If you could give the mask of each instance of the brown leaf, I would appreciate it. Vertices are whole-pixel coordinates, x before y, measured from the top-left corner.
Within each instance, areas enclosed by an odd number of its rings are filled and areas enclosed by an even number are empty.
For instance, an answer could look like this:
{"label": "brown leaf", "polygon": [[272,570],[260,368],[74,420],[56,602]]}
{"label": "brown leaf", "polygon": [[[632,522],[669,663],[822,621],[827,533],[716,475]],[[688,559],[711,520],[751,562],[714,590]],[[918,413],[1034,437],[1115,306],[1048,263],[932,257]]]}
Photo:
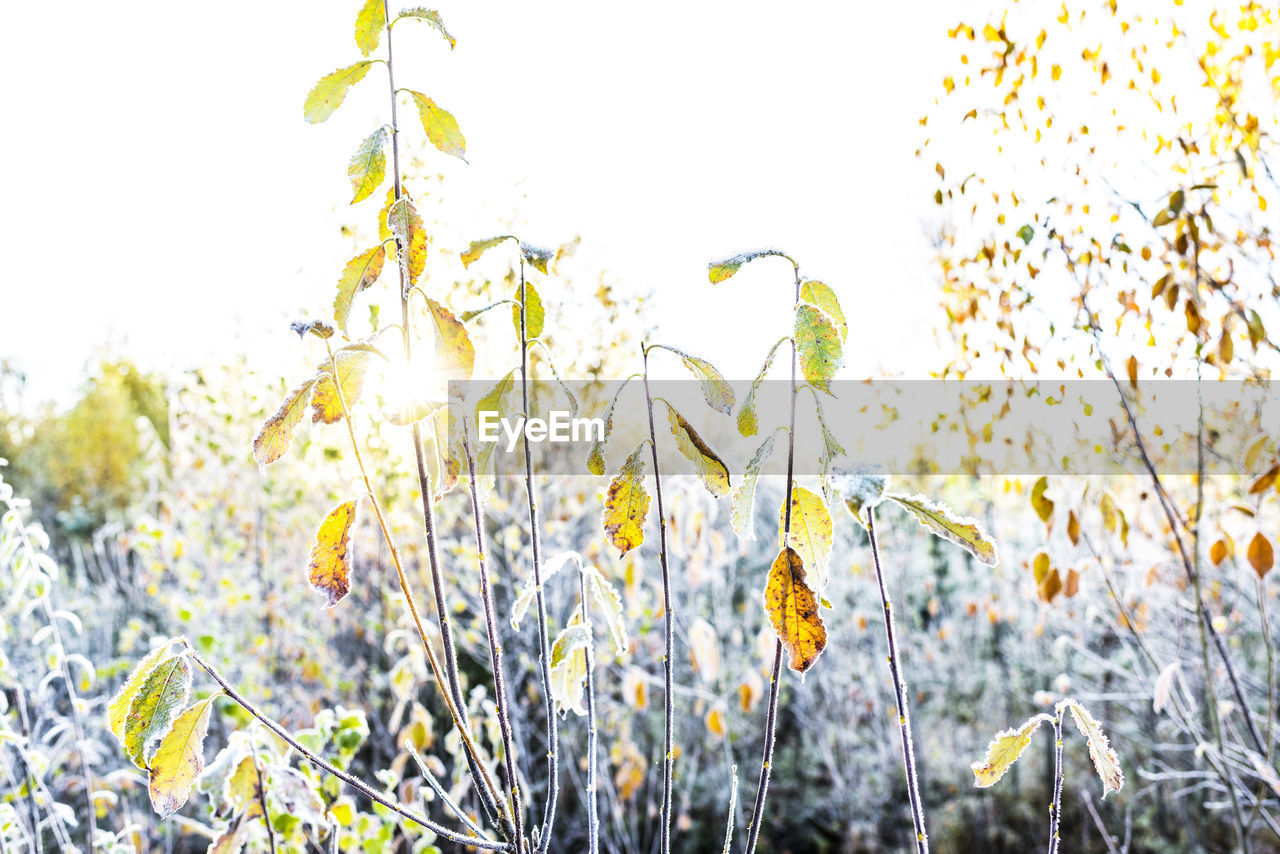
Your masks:
{"label": "brown leaf", "polygon": [[1274,465],[1266,472],[1257,478],[1250,487],[1249,494],[1254,495],[1262,493],[1275,484],[1280,473],[1280,463]]}
{"label": "brown leaf", "polygon": [[1247,550],[1247,557],[1251,565],[1260,577],[1264,577],[1270,571],[1274,564],[1274,551],[1271,542],[1259,531],[1251,541]]}
{"label": "brown leaf", "polygon": [[789,547],[781,551],[771,567],[764,593],[764,605],[772,626],[790,655],[789,668],[802,674],[812,667],[826,646],[827,635],[818,610],[819,605],[816,596],[806,583],[803,561],[795,550]]}

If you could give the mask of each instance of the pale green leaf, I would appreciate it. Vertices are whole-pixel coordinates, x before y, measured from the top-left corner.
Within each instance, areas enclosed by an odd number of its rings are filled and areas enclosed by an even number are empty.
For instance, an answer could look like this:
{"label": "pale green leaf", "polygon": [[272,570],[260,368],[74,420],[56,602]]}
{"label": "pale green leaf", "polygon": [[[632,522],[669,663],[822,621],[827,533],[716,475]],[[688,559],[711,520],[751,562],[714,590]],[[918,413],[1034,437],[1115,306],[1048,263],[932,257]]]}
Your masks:
{"label": "pale green leaf", "polygon": [[809,384],[819,390],[830,393],[829,383],[839,368],[842,360],[842,347],[839,334],[831,319],[819,309],[807,304],[801,304],[796,311],[795,324],[795,340],[802,373]]}
{"label": "pale green leaf", "polygon": [[918,495],[912,496],[891,493],[884,495],[910,512],[924,528],[934,535],[959,545],[971,554],[981,563],[987,566],[995,566],[999,560],[997,546],[993,539],[983,531],[975,519],[957,516],[950,508]]}
{"label": "pale green leaf", "polygon": [[1060,713],[1064,708],[1069,709],[1078,729],[1087,741],[1089,753],[1104,788],[1103,797],[1112,792],[1120,792],[1124,783],[1124,776],[1117,756],[1100,725],[1087,710],[1075,700],[1069,698],[1060,702],[1057,707]]}
{"label": "pale green leaf", "polygon": [[180,655],[165,660],[151,670],[134,697],[124,723],[124,751],[138,768],[147,768],[146,755],[148,743],[164,735],[178,712],[187,702],[192,678],[191,666],[186,656]]}
{"label": "pale green leaf", "polygon": [[760,370],[754,380],[747,395],[744,399],[737,416],[737,424],[740,434],[745,437],[754,436],[758,431],[758,415],[756,407],[756,396],[767,375],[778,349],[787,339],[784,338],[776,343],[769,351]]}
{"label": "pale green leaf", "polygon": [[606,469],[606,463],[604,455],[605,447],[612,433],[613,427],[613,415],[618,400],[631,377],[621,383],[611,399],[605,411],[603,436],[592,444],[587,461],[588,471],[597,476],[604,476]]}
{"label": "pale green leaf", "polygon": [[558,712],[562,715],[571,710],[579,716],[587,714],[584,703],[585,683],[588,666],[588,651],[591,645],[591,627],[589,623],[577,622],[565,628],[556,639],[551,651],[550,690]]}
{"label": "pale green leaf", "polygon": [[971,767],[975,777],[975,786],[985,788],[997,782],[1020,756],[1030,742],[1032,736],[1042,723],[1053,723],[1054,719],[1046,714],[1039,714],[1030,719],[1017,729],[1008,729],[998,733],[988,747],[986,758],[981,762],[974,763]]}
{"label": "pale green leaf", "polygon": [[[525,331],[529,340],[539,337],[543,331],[545,322],[545,311],[539,294],[531,282],[526,281],[524,285],[525,297]],[[518,285],[514,295],[515,304],[512,308],[513,322],[517,336],[522,334],[520,305],[521,291]]]}
{"label": "pale green leaf", "polygon": [[740,538],[747,540],[755,540],[754,524],[754,504],[756,488],[761,467],[772,451],[776,432],[770,434],[759,447],[744,471],[743,479],[731,497],[731,520],[734,530]]}
{"label": "pale green leaf", "polygon": [[484,239],[472,241],[467,249],[462,253],[460,257],[464,267],[468,267],[482,256],[488,250],[508,240],[516,240],[512,235],[502,235]]}
{"label": "pale green leaf", "polygon": [[141,660],[109,703],[108,708],[108,716],[109,728],[124,747],[124,724],[134,699],[142,686],[153,670],[167,654],[171,643],[166,643],[151,652]]}
{"label": "pale green leaf", "polygon": [[311,123],[324,122],[341,105],[349,90],[365,76],[372,64],[372,60],[364,60],[347,67],[339,69],[327,75],[317,82],[306,98],[304,104],[304,118]]}

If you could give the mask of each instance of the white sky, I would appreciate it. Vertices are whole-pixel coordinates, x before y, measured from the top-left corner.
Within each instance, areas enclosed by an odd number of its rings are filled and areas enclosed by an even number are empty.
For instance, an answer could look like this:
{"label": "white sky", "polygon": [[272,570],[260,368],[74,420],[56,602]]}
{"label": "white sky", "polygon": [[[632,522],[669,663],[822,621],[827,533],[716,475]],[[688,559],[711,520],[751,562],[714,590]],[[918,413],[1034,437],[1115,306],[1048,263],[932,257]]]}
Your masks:
{"label": "white sky", "polygon": [[[595,2],[443,4],[439,7],[459,46],[451,55],[433,32],[407,21],[396,27],[398,84],[423,90],[456,115],[468,141],[469,165],[445,163],[451,193],[476,200],[461,233],[487,237],[503,215],[519,214],[531,242],[554,245],[575,235],[622,280],[657,292],[649,313],[663,340],[710,357],[730,376],[751,376],[769,342],[738,330],[768,306],[785,307],[775,266],[713,289],[706,281],[706,262],[745,249],[776,245],[838,291],[852,326],[845,377],[928,368],[937,299],[924,225],[931,213],[932,165],[912,156],[924,133],[916,123],[939,93],[947,29],[962,15],[958,4],[929,0],[904,8],[890,3],[655,2],[642,6]],[[0,60],[6,97],[0,155],[8,167],[0,209],[0,357],[15,355],[31,379],[30,396],[66,398],[91,355],[107,343],[149,368],[168,370],[201,364],[217,352],[263,354],[286,342],[286,320],[326,310],[342,262],[355,252],[336,227],[361,215],[347,210],[346,162],[357,142],[381,121],[387,90],[376,67],[329,122],[312,127],[301,118],[302,99],[317,77],[359,58],[350,33],[358,0],[237,0],[215,4],[74,1],[7,5],[0,15]]]}

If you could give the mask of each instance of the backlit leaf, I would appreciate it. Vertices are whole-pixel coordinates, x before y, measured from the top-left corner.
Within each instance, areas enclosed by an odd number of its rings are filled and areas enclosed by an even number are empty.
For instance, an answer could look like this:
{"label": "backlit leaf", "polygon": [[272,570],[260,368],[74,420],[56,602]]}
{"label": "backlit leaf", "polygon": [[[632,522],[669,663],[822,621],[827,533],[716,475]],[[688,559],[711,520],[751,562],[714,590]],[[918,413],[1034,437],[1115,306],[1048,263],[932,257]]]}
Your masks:
{"label": "backlit leaf", "polygon": [[[545,320],[545,313],[540,296],[532,284],[526,281],[524,285],[525,295],[525,326],[528,339],[533,339],[539,337],[543,331]],[[521,334],[520,290],[518,286],[514,295],[516,304],[512,306],[513,322],[517,336]]]}
{"label": "backlit leaf", "polygon": [[1274,549],[1268,538],[1259,531],[1251,540],[1247,549],[1247,559],[1260,578],[1265,576],[1274,565]]}
{"label": "backlit leaf", "polygon": [[335,365],[325,362],[321,364],[311,401],[312,421],[316,423],[334,424],[343,418],[343,403],[349,411],[354,407],[361,395],[374,351],[356,346],[343,348],[334,354]]}
{"label": "backlit leaf", "polygon": [[744,540],[754,540],[754,504],[756,488],[761,467],[772,451],[776,432],[770,434],[759,447],[744,471],[743,479],[731,497],[731,521],[736,534]]}
{"label": "backlit leaf", "polygon": [[255,460],[260,467],[264,467],[274,462],[284,455],[290,447],[296,426],[300,422],[310,400],[315,379],[310,379],[290,391],[278,410],[266,421],[253,442],[253,452]]}
{"label": "backlit leaf", "polygon": [[386,160],[384,148],[387,136],[386,127],[380,127],[362,141],[360,145],[352,156],[348,166],[348,174],[353,190],[353,198],[351,204],[355,204],[370,196],[381,184],[385,178]]}
{"label": "backlit leaf", "polygon": [[765,379],[778,349],[788,339],[782,339],[771,348],[759,372],[753,381],[749,391],[738,412],[737,421],[738,430],[743,437],[755,436],[758,431],[758,416],[756,408],[756,396],[760,387]]}
{"label": "backlit leaf", "polygon": [[999,780],[1019,757],[1030,742],[1032,736],[1042,723],[1053,723],[1053,718],[1046,714],[1040,714],[1030,719],[1019,728],[1005,730],[997,734],[988,747],[985,760],[975,763],[971,766],[975,777],[975,786],[982,788],[989,787]]}
{"label": "backlit leaf", "polygon": [[734,393],[720,372],[706,360],[689,354],[675,348],[659,345],[663,349],[669,350],[679,356],[687,369],[699,379],[702,392],[708,404],[711,408],[726,414],[731,413],[734,403]]}
{"label": "backlit leaf", "polygon": [[342,332],[346,334],[352,304],[355,296],[375,283],[383,270],[386,254],[384,246],[381,244],[356,256],[347,263],[339,280],[337,292],[334,303],[334,318]]}
{"label": "backlit leaf", "polygon": [[331,608],[348,594],[351,568],[350,532],[356,516],[356,500],[349,500],[333,509],[320,526],[311,554],[309,569],[309,582],[312,588],[326,595],[325,608]]}
{"label": "backlit leaf", "polygon": [[355,41],[363,56],[368,56],[378,47],[382,31],[387,27],[385,0],[367,0],[357,16],[355,24]]}
{"label": "backlit leaf", "polygon": [[668,407],[668,415],[672,433],[676,438],[677,445],[681,453],[693,464],[695,472],[709,491],[716,496],[723,496],[729,492],[731,485],[727,467],[721,459],[701,438],[689,423],[672,408]]}
{"label": "backlit leaf", "polygon": [[435,353],[442,363],[447,366],[452,378],[467,380],[471,379],[474,367],[475,350],[465,326],[458,320],[450,310],[435,300],[428,298],[426,302],[435,329]]}
{"label": "backlit leaf", "polygon": [[591,628],[589,623],[576,622],[563,630],[556,639],[551,651],[550,690],[558,712],[562,715],[571,710],[578,715],[585,715],[584,691],[588,665],[588,649],[591,643]]}
{"label": "backlit leaf", "polygon": [[162,646],[158,647],[141,660],[109,703],[108,708],[108,720],[110,729],[124,747],[124,724],[134,699],[147,678],[168,652],[170,644],[166,643]]}
{"label": "backlit leaf", "polygon": [[805,581],[805,569],[800,557],[794,549],[786,548],[780,552],[771,567],[764,594],[764,606],[774,630],[790,655],[789,668],[802,674],[813,666],[825,647],[827,639],[826,631],[819,614],[817,597]]}
{"label": "backlit leaf", "polygon": [[372,64],[372,60],[364,60],[347,67],[339,69],[327,75],[317,82],[306,98],[304,104],[304,118],[311,123],[324,122],[341,105],[349,90],[365,76]]}
{"label": "backlit leaf", "polygon": [[783,537],[786,509],[784,504],[779,513],[779,544],[791,546],[799,555],[803,564],[811,575],[811,587],[820,595],[825,589],[829,578],[829,563],[833,541],[833,528],[831,516],[821,497],[802,486],[793,486],[791,501],[791,526],[789,539],[785,543]]}
{"label": "backlit leaf", "polygon": [[502,235],[470,242],[468,249],[463,252],[460,257],[464,267],[468,267],[482,256],[488,250],[508,240],[516,239],[509,235]]}
{"label": "backlit leaf", "polygon": [[802,285],[800,296],[802,301],[812,304],[827,314],[840,332],[840,338],[842,343],[847,339],[848,331],[848,324],[834,291],[827,284],[814,280],[806,280]]}
{"label": "backlit leaf", "polygon": [[795,340],[801,369],[806,381],[815,388],[830,394],[829,383],[839,368],[842,360],[842,348],[838,331],[832,321],[820,310],[811,305],[803,304],[796,310],[795,327]]}
{"label": "backlit leaf", "polygon": [[606,463],[604,455],[605,446],[611,436],[613,428],[613,414],[618,400],[630,379],[629,378],[621,383],[611,399],[605,411],[603,436],[599,440],[594,440],[588,455],[587,464],[589,472],[597,476],[604,476],[606,469]]}
{"label": "backlit leaf", "polygon": [[465,160],[465,139],[453,115],[438,105],[431,99],[419,92],[409,90],[408,94],[414,99],[425,134],[432,145],[442,152]]}
{"label": "backlit leaf", "polygon": [[151,670],[134,697],[124,723],[124,742],[126,755],[140,768],[146,768],[146,750],[149,743],[166,732],[178,712],[187,702],[192,676],[191,666],[186,656],[180,655],[165,660]]}
{"label": "backlit leaf", "polygon": [[1112,792],[1120,792],[1124,783],[1124,776],[1117,757],[1100,725],[1085,708],[1073,699],[1067,699],[1060,702],[1057,707],[1060,712],[1064,707],[1070,710],[1078,728],[1087,741],[1090,756],[1104,788],[1103,797]]}
{"label": "backlit leaf", "polygon": [[213,704],[219,695],[215,695],[190,706],[178,716],[169,732],[160,742],[150,764],[149,792],[153,809],[162,818],[166,818],[183,806],[188,800],[193,784],[204,768],[203,744]]}
{"label": "backlit leaf", "polygon": [[1047,523],[1053,514],[1054,502],[1046,497],[1048,482],[1046,477],[1041,476],[1033,486],[1031,494],[1031,505],[1041,520]]}
{"label": "backlit leaf", "polygon": [[407,195],[403,195],[387,210],[387,224],[391,234],[395,236],[399,243],[399,251],[406,253],[410,286],[415,284],[425,269],[427,250],[427,236],[421,217]]}
{"label": "backlit leaf", "polygon": [[646,443],[641,443],[634,450],[610,485],[606,497],[603,514],[603,526],[606,538],[619,552],[619,557],[642,544],[644,538],[643,529],[651,499],[644,487],[644,476]]}
{"label": "backlit leaf", "polygon": [[421,20],[429,24],[443,36],[449,44],[452,51],[456,46],[456,41],[446,28],[438,12],[421,6],[403,10],[399,13],[399,17]]}
{"label": "backlit leaf", "polygon": [[709,263],[709,281],[714,284],[721,282],[731,277],[744,265],[758,258],[772,256],[787,257],[777,250],[757,250],[742,253],[720,261]]}
{"label": "backlit leaf", "polygon": [[946,506],[932,501],[922,496],[908,496],[897,494],[889,494],[884,496],[891,499],[910,512],[924,528],[934,535],[959,545],[971,554],[981,563],[988,566],[995,566],[998,562],[998,550],[995,542],[981,528],[975,519],[959,516]]}

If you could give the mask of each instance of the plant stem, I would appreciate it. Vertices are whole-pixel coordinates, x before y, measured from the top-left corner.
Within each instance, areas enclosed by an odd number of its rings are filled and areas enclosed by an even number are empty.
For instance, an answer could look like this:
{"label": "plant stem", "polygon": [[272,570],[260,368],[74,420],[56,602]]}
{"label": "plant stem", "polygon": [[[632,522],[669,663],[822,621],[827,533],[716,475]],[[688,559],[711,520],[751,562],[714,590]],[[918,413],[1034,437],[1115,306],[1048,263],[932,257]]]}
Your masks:
{"label": "plant stem", "polygon": [[893,681],[902,743],[903,759],[907,777],[909,797],[918,854],[927,854],[929,848],[920,794],[911,729],[909,708],[905,685],[901,673],[892,608],[881,564],[875,531],[874,508],[867,508],[867,525],[884,615],[888,652],[888,663]]}
{"label": "plant stem", "polygon": [[[599,847],[599,830],[598,809],[596,788],[597,742],[594,689],[592,672],[594,664],[594,644],[588,644],[586,650],[587,663],[585,683],[587,708],[588,742],[587,759],[588,763],[586,784],[589,840],[589,854],[597,854]],[[586,573],[581,561],[578,562],[581,606],[581,617],[584,623],[590,625],[587,604]]]}
{"label": "plant stem", "polygon": [[339,769],[303,746],[279,724],[264,715],[228,683],[226,679],[200,657],[184,638],[182,642],[188,656],[208,674],[230,698],[300,754],[307,762],[344,782],[371,800],[410,821],[414,822],[455,843],[486,850],[511,851],[511,844],[461,834],[420,815],[389,799],[358,778]]}
{"label": "plant stem", "polygon": [[1058,707],[1054,719],[1055,756],[1054,775],[1054,787],[1050,810],[1050,836],[1048,854],[1058,854],[1060,839],[1060,828],[1061,796],[1063,780],[1063,749],[1062,728],[1064,709]]}
{"label": "plant stem", "polygon": [[[772,767],[772,758],[776,735],[777,708],[782,671],[783,645],[780,637],[775,643],[775,653],[770,682],[770,690],[766,715],[764,748],[756,796],[747,833],[746,854],[754,854],[758,840]],[[797,385],[797,349],[794,336],[791,340],[790,379],[790,402],[786,488],[784,503],[783,547],[788,544],[790,531],[792,496],[794,481],[795,432],[798,390]],[[788,258],[793,265],[794,279],[793,313],[799,305],[801,287],[798,266],[793,259]]]}
{"label": "plant stem", "polygon": [[257,793],[271,853],[276,854],[276,847],[273,827],[270,819],[265,796],[265,790],[260,766],[258,762],[256,743],[256,737],[251,736],[250,745],[254,770],[258,780]]}
{"label": "plant stem", "polygon": [[[79,699],[66,659],[67,653],[62,634],[47,593],[40,598],[47,622],[52,632],[56,646],[60,650],[58,670],[67,691],[71,720],[76,741],[76,748],[79,755],[82,777],[85,786],[87,807],[86,814],[89,836],[88,848],[91,854],[96,850],[95,838],[97,830],[96,819],[96,810],[93,797],[94,783],[93,777],[85,751],[85,742],[84,731],[79,710]],[[29,549],[31,545],[24,530],[23,537]]]}
{"label": "plant stem", "polygon": [[495,705],[503,745],[505,776],[517,850],[524,851],[523,822],[524,817],[519,789],[518,774],[511,727],[510,710],[503,660],[501,639],[499,635],[485,549],[484,512],[479,497],[474,460],[469,441],[469,429],[464,419],[462,427],[462,442],[467,464],[479,568],[481,593],[485,615],[489,651],[495,686]]}
{"label": "plant stem", "polygon": [[664,609],[664,723],[663,790],[660,817],[660,854],[670,854],[670,825],[674,763],[673,730],[673,612],[666,532],[666,517],[664,508],[652,399],[649,383],[647,347],[642,343],[643,377],[646,400],[659,520],[660,552]]}
{"label": "plant stem", "polygon": [[[39,813],[35,792],[35,775],[31,768],[24,751],[15,744],[14,748],[17,753],[23,772],[27,779],[27,802],[32,828],[33,852],[43,850],[43,837],[38,817]],[[30,727],[25,692],[20,684],[13,689],[17,708],[20,733],[25,740],[30,740]]]}
{"label": "plant stem", "polygon": [[[451,693],[455,709],[451,710],[454,722],[466,747],[465,755],[481,801],[491,818],[502,814],[497,805],[496,788],[471,742],[465,702],[461,690],[451,629],[448,617],[435,534],[431,491],[420,425],[416,422],[410,426],[423,508],[423,521],[433,593],[435,599],[444,655],[447,693]],[[390,93],[394,195],[398,201],[404,195],[400,169],[397,100],[393,68],[392,37],[388,1],[384,0],[384,17],[389,21],[386,29],[388,82]],[[410,277],[406,247],[397,239],[397,263],[400,279],[402,348],[406,366],[412,365],[412,343],[409,308]],[[417,623],[418,617],[406,584],[401,583]],[[503,815],[505,824],[510,820]]]}
{"label": "plant stem", "polygon": [[[533,476],[532,459],[527,432],[521,431],[530,524],[530,534],[537,615],[541,679],[546,711],[548,750],[548,792],[543,821],[536,849],[540,854],[547,851],[551,841],[550,831],[554,821],[558,798],[559,780],[558,751],[558,720],[552,701],[550,686],[550,649],[544,592],[542,586],[540,529],[536,483]],[[523,256],[520,261],[520,298],[519,302],[520,328],[522,413],[527,421],[529,415],[528,336],[525,268]]]}

